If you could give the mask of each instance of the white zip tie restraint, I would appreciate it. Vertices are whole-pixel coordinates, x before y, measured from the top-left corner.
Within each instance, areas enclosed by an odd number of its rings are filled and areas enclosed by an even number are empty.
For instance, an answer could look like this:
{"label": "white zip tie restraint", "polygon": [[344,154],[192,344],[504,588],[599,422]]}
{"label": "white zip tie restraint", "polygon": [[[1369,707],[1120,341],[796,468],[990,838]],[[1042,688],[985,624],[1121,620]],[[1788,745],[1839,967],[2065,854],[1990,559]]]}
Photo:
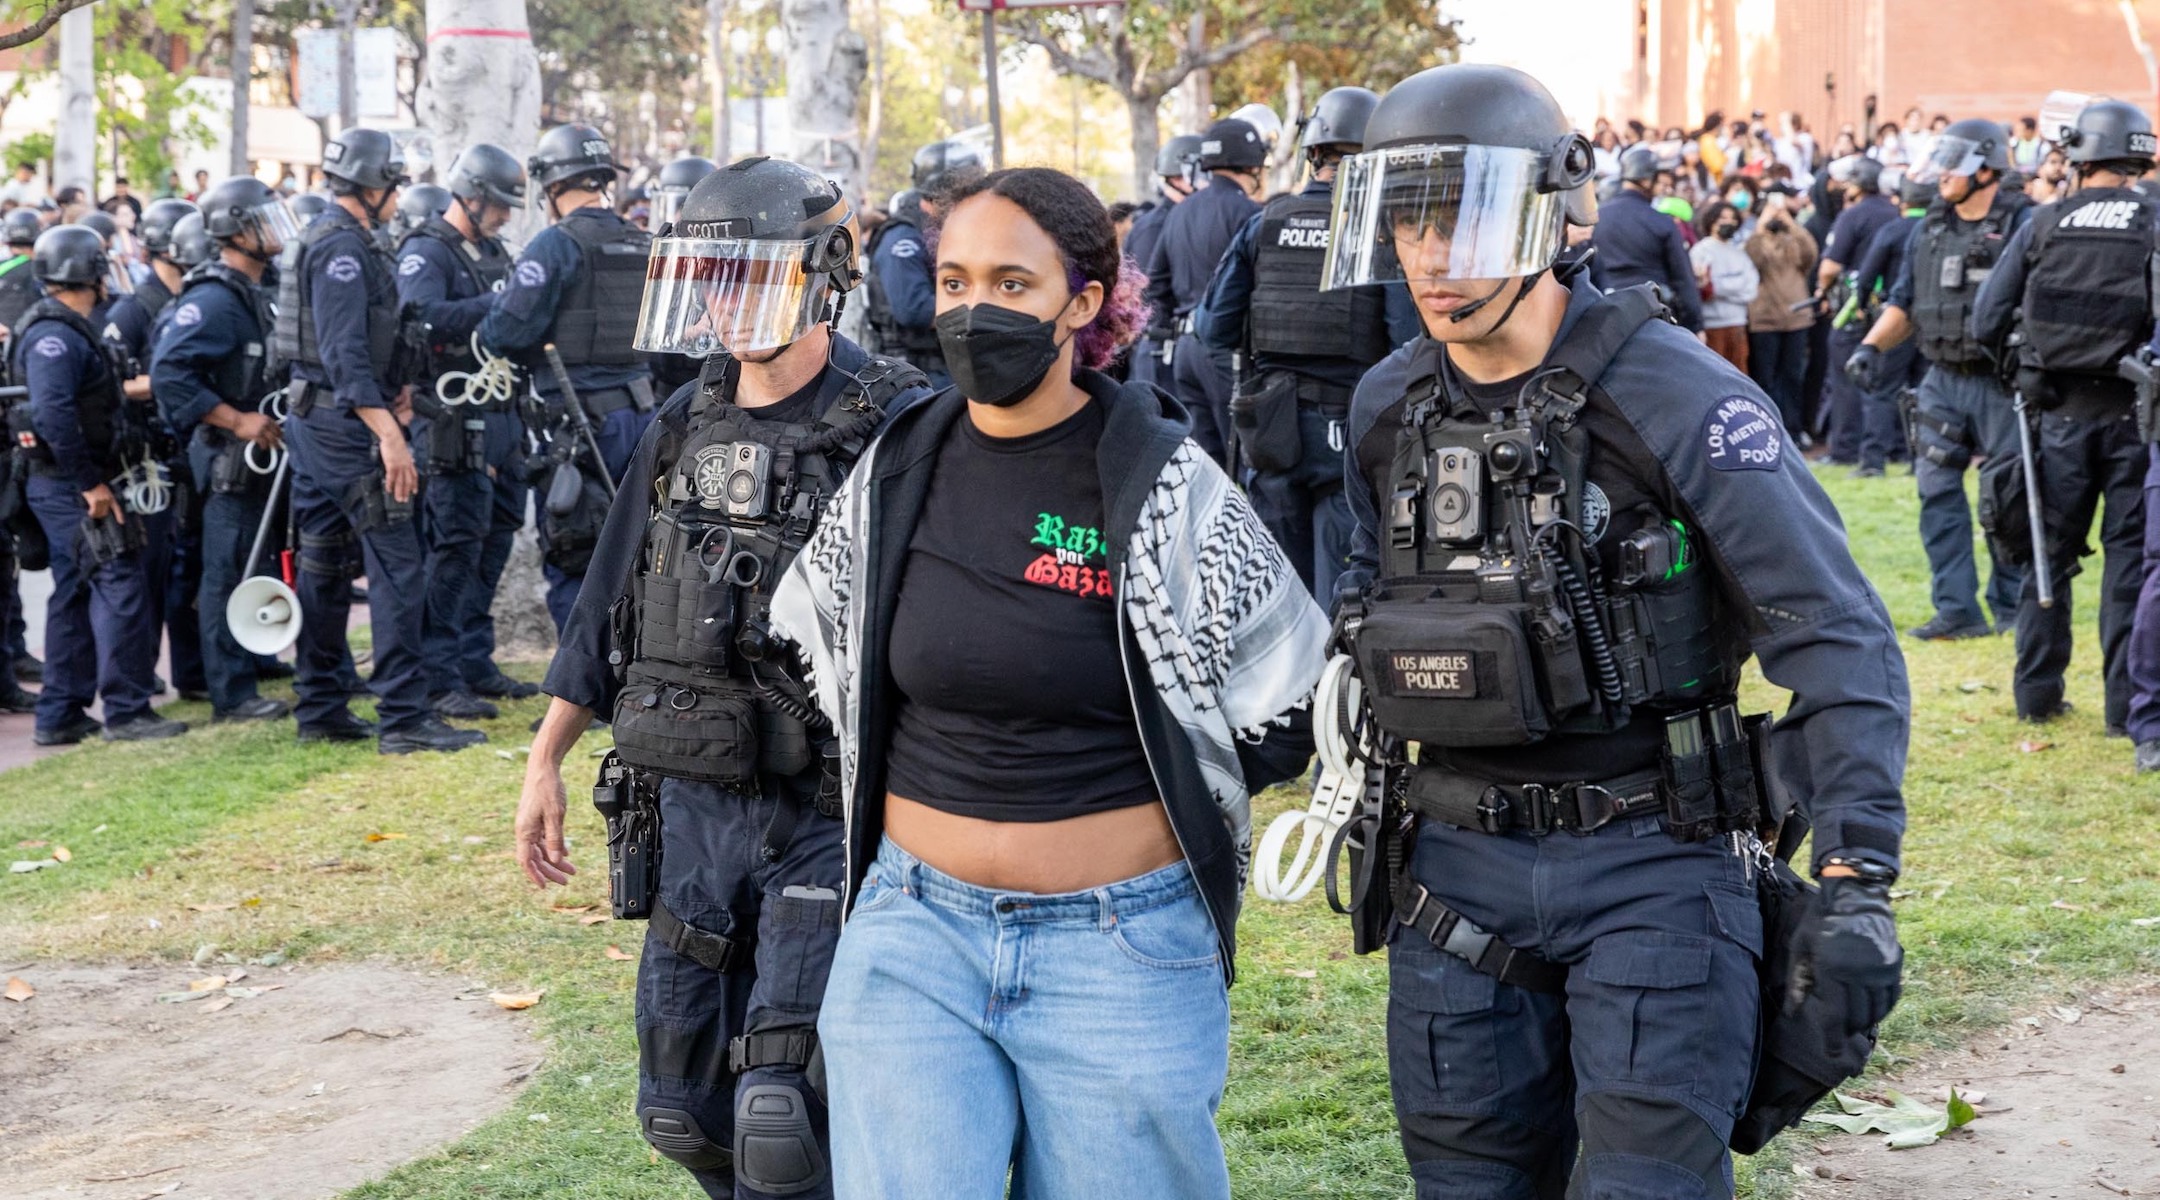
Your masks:
{"label": "white zip tie restraint", "polygon": [[[243,462],[251,472],[260,475],[273,475],[284,462],[287,452],[281,447],[264,450],[252,441],[245,444],[243,451]],[[288,395],[286,389],[281,388],[266,395],[258,406],[259,413],[282,425],[288,415]],[[263,451],[258,459],[258,450]]]}
{"label": "white zip tie restraint", "polygon": [[[1362,688],[1351,657],[1339,654],[1329,662],[1316,686],[1310,712],[1322,770],[1307,809],[1279,814],[1263,834],[1254,861],[1254,891],[1262,899],[1290,903],[1302,898],[1323,880],[1329,865],[1327,851],[1339,829],[1353,816],[1365,791],[1369,766],[1378,763],[1381,748],[1364,711]],[[1299,843],[1286,869],[1282,856],[1293,830],[1300,833]],[[1349,742],[1345,729],[1357,730],[1355,746]]]}
{"label": "white zip tie restraint", "polygon": [[474,372],[445,372],[436,383],[436,397],[446,407],[507,402],[514,394],[516,375],[515,366],[510,360],[488,353],[480,344],[476,331],[470,339],[470,349],[481,366]]}
{"label": "white zip tie restraint", "polygon": [[158,515],[168,509],[174,496],[169,470],[146,451],[142,460],[128,466],[112,483],[127,510],[142,515]]}

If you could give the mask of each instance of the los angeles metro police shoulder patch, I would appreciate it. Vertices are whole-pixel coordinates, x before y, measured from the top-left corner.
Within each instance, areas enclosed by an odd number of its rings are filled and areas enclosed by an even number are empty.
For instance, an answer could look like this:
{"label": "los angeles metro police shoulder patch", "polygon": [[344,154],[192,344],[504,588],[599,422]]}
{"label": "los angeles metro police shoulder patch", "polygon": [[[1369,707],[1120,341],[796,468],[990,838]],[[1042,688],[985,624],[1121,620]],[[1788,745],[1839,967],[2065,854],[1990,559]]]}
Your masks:
{"label": "los angeles metro police shoulder patch", "polygon": [[410,277],[419,273],[426,267],[426,261],[423,256],[417,253],[412,253],[402,258],[399,264],[399,276]]}
{"label": "los angeles metro police shoulder patch", "polygon": [[1703,434],[1710,465],[1719,470],[1776,470],[1780,462],[1785,436],[1780,419],[1757,399],[1736,395],[1719,399],[1704,419]]}
{"label": "los angeles metro police shoulder patch", "polygon": [[350,283],[359,279],[361,274],[361,266],[357,258],[351,255],[341,255],[331,260],[324,269],[325,275],[330,279],[339,283]]}
{"label": "los angeles metro police shoulder patch", "polygon": [[58,358],[64,356],[67,352],[67,347],[64,340],[54,334],[40,338],[33,348],[40,356],[48,358]]}
{"label": "los angeles metro police shoulder patch", "polygon": [[547,270],[544,264],[534,259],[527,258],[519,261],[514,268],[515,279],[520,286],[532,288],[541,286],[547,280]]}
{"label": "los angeles metro police shoulder patch", "polygon": [[175,325],[181,327],[189,327],[199,324],[203,318],[202,311],[196,303],[188,301],[175,310],[172,320]]}

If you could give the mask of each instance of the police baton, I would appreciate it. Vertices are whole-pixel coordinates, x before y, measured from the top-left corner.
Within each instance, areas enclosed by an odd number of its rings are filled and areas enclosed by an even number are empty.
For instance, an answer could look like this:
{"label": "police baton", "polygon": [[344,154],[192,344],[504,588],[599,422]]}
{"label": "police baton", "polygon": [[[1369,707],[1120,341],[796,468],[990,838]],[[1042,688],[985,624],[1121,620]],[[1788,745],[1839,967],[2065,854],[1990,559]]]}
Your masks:
{"label": "police baton", "polygon": [[2054,601],[2046,541],[2046,532],[2032,429],[2027,402],[2022,390],[2014,392],[2014,406],[2019,434],[2021,465],[2024,476],[2027,514],[2033,545],[2033,568],[2036,573],[2037,600],[2042,608],[2052,608]]}
{"label": "police baton", "polygon": [[580,437],[590,451],[598,468],[600,478],[612,503],[616,496],[617,489],[588,416],[569,376],[555,344],[547,343],[543,349],[551,371],[565,399],[565,407]]}

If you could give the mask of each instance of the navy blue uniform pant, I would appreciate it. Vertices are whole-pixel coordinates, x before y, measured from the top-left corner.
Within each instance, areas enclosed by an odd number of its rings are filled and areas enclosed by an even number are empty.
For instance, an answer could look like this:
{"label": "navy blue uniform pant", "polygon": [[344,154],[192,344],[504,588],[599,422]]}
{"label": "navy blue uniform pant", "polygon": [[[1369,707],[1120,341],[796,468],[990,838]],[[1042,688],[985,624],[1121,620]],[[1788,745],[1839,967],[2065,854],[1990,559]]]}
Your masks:
{"label": "navy blue uniform pant", "polygon": [[1308,407],[1300,409],[1298,421],[1302,445],[1302,460],[1291,472],[1253,474],[1248,491],[1256,514],[1277,541],[1318,603],[1326,610],[1333,607],[1336,580],[1348,565],[1354,522],[1344,490],[1342,421]]}
{"label": "navy blue uniform pant", "polygon": [[[744,1033],[814,1028],[839,934],[840,892],[844,879],[842,824],[811,807],[820,776],[814,771],[792,779],[764,779],[756,798],[710,784],[667,779],[659,792],[662,820],[661,903],[675,916],[698,929],[755,944],[748,964],[723,974],[647,938],[635,998],[640,1049],[639,1113],[643,1123],[657,1112],[687,1115],[716,1152],[733,1147],[738,1096],[749,1088],[787,1086],[806,1099],[821,1157],[830,1162],[825,1109],[799,1066],[757,1066],[737,1075],[728,1072],[728,1042]],[[766,1194],[739,1183],[731,1164],[721,1160],[692,1173],[710,1196],[724,1200],[762,1200]],[[831,1198],[829,1178],[800,1197]],[[770,841],[782,841],[773,857],[766,853]]]}
{"label": "navy blue uniform pant", "polygon": [[2138,744],[2160,739],[2160,444],[2146,446],[2149,460],[2144,482],[2145,512],[2142,577],[2127,655],[2127,666],[2132,693],[2126,729]]}
{"label": "navy blue uniform pant", "polygon": [[[1931,365],[1920,383],[1917,404],[1923,418],[1912,454],[1920,502],[1919,529],[1930,567],[1932,599],[1936,614],[1964,625],[1984,623],[1975,553],[1975,525],[1963,478],[1975,458],[2019,454],[2017,420],[2010,397],[1991,375],[1962,373]],[[1997,625],[2013,619],[2025,573],[2011,564],[1991,560],[1991,571],[1986,593],[1987,606]]]}
{"label": "navy blue uniform pant", "polygon": [[[205,499],[202,523],[202,575],[198,615],[205,674],[214,709],[226,712],[258,696],[259,660],[235,641],[226,622],[226,606],[240,580],[267,502],[267,492],[261,489],[229,494],[212,493]],[[257,568],[258,573],[276,575],[283,530],[273,530]]]}
{"label": "navy blue uniform pant", "polygon": [[1852,465],[1860,462],[1865,434],[1866,400],[1860,388],[1844,372],[1843,365],[1858,348],[1866,330],[1856,322],[1841,329],[1832,330],[1828,336],[1824,390],[1829,406],[1829,460],[1836,463]]}
{"label": "navy blue uniform pant", "polygon": [[156,637],[150,622],[150,603],[142,553],[137,552],[94,566],[82,552],[80,533],[88,508],[80,492],[71,481],[40,475],[27,482],[28,501],[50,544],[52,583],[45,628],[45,668],[36,708],[36,728],[56,732],[85,714],[93,700],[103,699],[105,722],[116,725],[149,715]]}
{"label": "navy blue uniform pant", "polygon": [[2040,417],[2037,447],[2042,500],[2048,526],[2053,606],[2039,606],[2036,579],[2026,578],[2017,609],[2015,700],[2020,716],[2049,716],[2064,697],[2064,676],[2072,655],[2072,578],[2082,569],[2079,563],[2096,515],[2100,516],[2099,539],[2103,560],[2098,619],[2102,656],[2106,725],[2119,728],[2127,725],[2131,693],[2127,650],[2142,583],[2146,517],[2144,487],[2150,457],[2146,445],[2138,440],[2134,420],[2127,412],[2106,418],[2080,418],[2049,411]]}
{"label": "navy blue uniform pant", "polygon": [[287,420],[284,428],[293,465],[292,492],[300,533],[298,588],[304,618],[296,662],[297,719],[302,728],[324,722],[348,703],[350,681],[341,670],[351,661],[347,635],[355,550],[368,577],[373,666],[369,687],[377,698],[379,727],[386,732],[413,726],[429,716],[421,651],[425,574],[418,523],[410,517],[361,532],[364,517],[353,491],[355,482],[379,476],[371,435],[359,418],[330,407],[326,401],[304,417]]}
{"label": "navy blue uniform pant", "polygon": [[19,590],[20,565],[10,535],[0,531],[0,671],[8,670],[13,662],[28,655],[27,625]]}
{"label": "navy blue uniform pant", "polygon": [[427,556],[423,644],[427,690],[432,695],[457,691],[465,686],[463,647],[476,611],[470,595],[481,592],[480,568],[493,514],[493,484],[484,471],[457,471],[431,476],[421,498],[420,515]]}
{"label": "navy blue uniform pant", "polygon": [[200,635],[198,596],[202,571],[202,535],[199,503],[191,490],[177,491],[166,511],[145,517],[146,537],[144,564],[153,642],[161,632],[166,642],[174,690],[198,693],[207,690],[206,669]]}
{"label": "navy blue uniform pant", "polygon": [[1210,355],[1206,347],[1192,334],[1180,335],[1175,344],[1169,379],[1157,378],[1156,383],[1176,396],[1187,408],[1192,420],[1192,438],[1202,449],[1219,462],[1226,462],[1230,432],[1229,406],[1232,388],[1231,381]]}
{"label": "navy blue uniform pant", "polygon": [[[653,418],[652,412],[640,412],[634,407],[624,407],[610,413],[596,423],[595,436],[611,477],[620,483],[646,427]],[[571,574],[543,563],[543,574],[548,586],[545,602],[558,634],[564,629],[583,582],[583,573]],[[590,468],[590,452],[581,448],[579,458],[581,466]]]}
{"label": "navy blue uniform pant", "polygon": [[1389,945],[1390,997],[1387,1027],[1391,1089],[1418,1200],[1618,1200],[1695,1200],[1733,1195],[1727,1138],[1753,1084],[1762,928],[1749,865],[1725,839],[1683,846],[1667,835],[1656,816],[1616,822],[1591,835],[1493,836],[1423,821],[1409,870],[1432,894],[1510,944],[1570,966],[1565,994],[1536,993],[1502,984],[1398,926]]}
{"label": "navy blue uniform pant", "polygon": [[481,543],[473,585],[464,590],[466,615],[459,625],[458,649],[461,675],[467,685],[478,685],[500,672],[493,659],[496,647],[492,605],[517,538],[528,517],[530,488],[516,479],[514,472],[522,467],[528,448],[524,425],[514,413],[488,413],[488,464],[494,473],[490,480],[491,509],[488,530]]}

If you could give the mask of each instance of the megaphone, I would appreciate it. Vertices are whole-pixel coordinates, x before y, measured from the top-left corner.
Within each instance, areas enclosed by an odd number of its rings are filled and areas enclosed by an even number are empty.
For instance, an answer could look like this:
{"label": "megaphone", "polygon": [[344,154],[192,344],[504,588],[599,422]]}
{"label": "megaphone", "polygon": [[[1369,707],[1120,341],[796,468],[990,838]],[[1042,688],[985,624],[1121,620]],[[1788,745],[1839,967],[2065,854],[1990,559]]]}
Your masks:
{"label": "megaphone", "polygon": [[300,606],[296,594],[279,579],[271,576],[255,576],[243,580],[229,597],[225,615],[228,628],[237,643],[245,650],[258,655],[277,655],[293,645],[299,636],[302,623]]}

